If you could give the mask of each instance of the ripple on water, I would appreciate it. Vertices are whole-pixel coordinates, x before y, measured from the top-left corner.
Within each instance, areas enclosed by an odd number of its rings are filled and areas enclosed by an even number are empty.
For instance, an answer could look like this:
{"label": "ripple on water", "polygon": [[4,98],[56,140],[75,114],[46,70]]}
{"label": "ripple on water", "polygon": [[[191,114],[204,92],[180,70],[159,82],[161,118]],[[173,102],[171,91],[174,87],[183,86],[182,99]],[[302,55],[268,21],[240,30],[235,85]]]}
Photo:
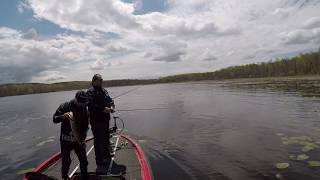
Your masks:
{"label": "ripple on water", "polygon": [[36,144],[36,146],[42,146],[48,143],[56,141],[55,140],[55,136],[50,136],[52,137],[48,137],[47,139]]}

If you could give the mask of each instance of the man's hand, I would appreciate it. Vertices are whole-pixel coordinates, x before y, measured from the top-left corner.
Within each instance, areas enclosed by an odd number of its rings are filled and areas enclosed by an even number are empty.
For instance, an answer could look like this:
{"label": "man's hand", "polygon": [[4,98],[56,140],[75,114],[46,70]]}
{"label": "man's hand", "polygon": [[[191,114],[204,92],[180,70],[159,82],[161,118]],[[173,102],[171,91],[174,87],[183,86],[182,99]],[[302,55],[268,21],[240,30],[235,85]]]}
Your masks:
{"label": "man's hand", "polygon": [[73,116],[72,112],[68,112],[63,114],[64,118],[64,119],[68,120],[72,120],[72,114]]}
{"label": "man's hand", "polygon": [[111,108],[111,113],[114,113],[115,112],[115,108],[116,107],[112,106],[111,106],[110,110]]}
{"label": "man's hand", "polygon": [[105,108],[104,112],[109,113],[114,113],[115,112],[113,108],[105,107]]}

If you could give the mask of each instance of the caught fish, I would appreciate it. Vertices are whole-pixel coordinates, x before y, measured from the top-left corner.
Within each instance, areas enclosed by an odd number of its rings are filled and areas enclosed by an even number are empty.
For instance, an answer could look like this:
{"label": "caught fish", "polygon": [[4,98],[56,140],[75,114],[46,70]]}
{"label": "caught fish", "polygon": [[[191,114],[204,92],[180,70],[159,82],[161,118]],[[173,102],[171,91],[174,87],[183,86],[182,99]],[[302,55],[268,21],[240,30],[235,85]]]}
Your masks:
{"label": "caught fish", "polygon": [[70,112],[69,115],[69,120],[72,131],[73,136],[77,143],[81,144],[82,143],[80,131],[80,124],[74,117],[72,112]]}

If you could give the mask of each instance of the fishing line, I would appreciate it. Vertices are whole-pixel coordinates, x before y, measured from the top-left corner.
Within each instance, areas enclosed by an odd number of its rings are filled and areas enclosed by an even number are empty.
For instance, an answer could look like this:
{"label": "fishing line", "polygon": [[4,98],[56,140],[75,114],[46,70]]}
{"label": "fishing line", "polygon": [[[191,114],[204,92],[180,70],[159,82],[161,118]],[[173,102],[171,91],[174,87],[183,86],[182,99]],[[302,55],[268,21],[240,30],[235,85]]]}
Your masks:
{"label": "fishing line", "polygon": [[[167,108],[163,108],[159,107],[161,108],[147,108],[131,109],[116,109],[115,111],[123,112],[127,111],[125,112],[132,111],[142,111],[149,110],[164,109],[169,109]],[[128,94],[134,91],[143,86],[144,85],[139,85],[141,86],[138,86],[127,91],[121,94],[114,97],[113,99],[116,99],[120,97]]]}
{"label": "fishing line", "polygon": [[121,120],[122,124],[122,127],[118,133],[116,134],[121,134],[125,128],[125,125],[123,119],[122,120],[119,116],[118,118]]}
{"label": "fishing line", "polygon": [[133,91],[143,86],[141,85],[142,86],[138,86],[127,91],[119,95],[114,97],[113,99],[116,99],[127,94],[128,94]]}
{"label": "fishing line", "polygon": [[165,109],[169,109],[164,107],[160,107],[158,108],[146,108],[132,109],[116,109],[116,111],[120,112],[123,111],[121,112],[126,111],[145,111],[152,110]]}

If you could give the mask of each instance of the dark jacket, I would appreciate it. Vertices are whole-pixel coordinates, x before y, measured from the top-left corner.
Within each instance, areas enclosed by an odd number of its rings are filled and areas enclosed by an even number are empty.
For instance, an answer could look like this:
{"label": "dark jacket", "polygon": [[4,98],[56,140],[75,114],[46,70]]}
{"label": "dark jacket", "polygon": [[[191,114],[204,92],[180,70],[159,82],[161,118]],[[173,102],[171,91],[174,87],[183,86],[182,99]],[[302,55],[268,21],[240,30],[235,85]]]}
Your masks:
{"label": "dark jacket", "polygon": [[108,113],[104,112],[105,107],[109,107],[114,106],[114,102],[110,96],[109,95],[106,89],[92,86],[87,91],[88,98],[89,100],[88,107],[90,114],[90,120],[93,122],[101,122],[105,121],[110,120],[110,113]]}
{"label": "dark jacket", "polygon": [[56,123],[61,123],[60,141],[63,141],[72,142],[75,140],[72,134],[72,132],[69,120],[64,119],[63,113],[72,112],[74,116],[75,119],[80,122],[80,130],[81,140],[85,140],[87,134],[88,126],[88,115],[88,111],[86,107],[82,107],[80,108],[75,105],[73,100],[61,104],[54,114],[53,117],[53,122]]}

